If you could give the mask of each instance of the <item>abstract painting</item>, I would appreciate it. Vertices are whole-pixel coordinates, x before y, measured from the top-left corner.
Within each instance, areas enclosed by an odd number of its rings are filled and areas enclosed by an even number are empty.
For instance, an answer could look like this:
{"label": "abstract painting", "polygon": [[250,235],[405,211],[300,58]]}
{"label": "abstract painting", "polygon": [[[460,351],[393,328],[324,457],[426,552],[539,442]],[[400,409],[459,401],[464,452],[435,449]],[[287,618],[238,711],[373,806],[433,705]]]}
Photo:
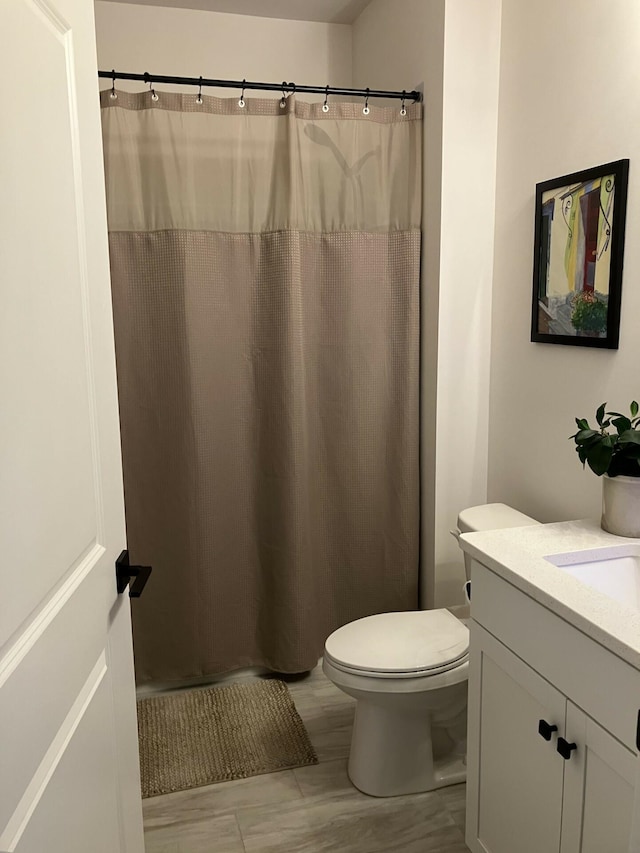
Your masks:
{"label": "abstract painting", "polygon": [[531,341],[617,349],[619,340],[620,305],[629,160],[624,159],[536,184],[536,200]]}

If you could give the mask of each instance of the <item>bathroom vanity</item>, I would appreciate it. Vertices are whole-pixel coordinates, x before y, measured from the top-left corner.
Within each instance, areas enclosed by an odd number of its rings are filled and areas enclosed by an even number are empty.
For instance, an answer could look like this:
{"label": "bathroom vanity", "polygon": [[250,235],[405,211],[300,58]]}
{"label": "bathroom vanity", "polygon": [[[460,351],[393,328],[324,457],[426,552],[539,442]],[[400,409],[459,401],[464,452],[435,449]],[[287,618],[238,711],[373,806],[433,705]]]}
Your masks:
{"label": "bathroom vanity", "polygon": [[473,853],[635,853],[640,850],[640,786],[636,785],[640,718],[640,542],[609,535],[591,520],[464,534],[460,546],[473,558],[469,690],[467,817],[466,842]]}

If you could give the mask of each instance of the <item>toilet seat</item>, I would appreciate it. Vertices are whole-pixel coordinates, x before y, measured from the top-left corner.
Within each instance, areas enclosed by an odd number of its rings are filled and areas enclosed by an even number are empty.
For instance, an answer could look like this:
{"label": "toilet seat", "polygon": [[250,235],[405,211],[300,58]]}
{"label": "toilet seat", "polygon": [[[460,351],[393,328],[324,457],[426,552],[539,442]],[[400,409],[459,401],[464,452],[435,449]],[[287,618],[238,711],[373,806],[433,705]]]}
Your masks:
{"label": "toilet seat", "polygon": [[408,611],[379,614],[363,618],[342,627],[329,636],[325,645],[325,658],[335,669],[356,676],[386,679],[403,679],[433,676],[453,670],[466,664],[468,657],[469,636],[467,627],[448,611],[442,609],[427,611]]}

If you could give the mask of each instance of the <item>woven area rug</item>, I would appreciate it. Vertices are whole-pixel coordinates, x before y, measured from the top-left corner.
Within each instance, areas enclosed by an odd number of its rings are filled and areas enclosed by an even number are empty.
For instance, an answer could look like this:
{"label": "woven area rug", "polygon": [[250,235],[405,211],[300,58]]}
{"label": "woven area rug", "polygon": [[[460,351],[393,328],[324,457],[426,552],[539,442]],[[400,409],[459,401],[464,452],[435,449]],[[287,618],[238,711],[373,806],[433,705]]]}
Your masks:
{"label": "woven area rug", "polygon": [[146,797],[317,763],[317,756],[285,683],[274,678],[261,681],[187,691],[139,700],[137,704],[142,796]]}

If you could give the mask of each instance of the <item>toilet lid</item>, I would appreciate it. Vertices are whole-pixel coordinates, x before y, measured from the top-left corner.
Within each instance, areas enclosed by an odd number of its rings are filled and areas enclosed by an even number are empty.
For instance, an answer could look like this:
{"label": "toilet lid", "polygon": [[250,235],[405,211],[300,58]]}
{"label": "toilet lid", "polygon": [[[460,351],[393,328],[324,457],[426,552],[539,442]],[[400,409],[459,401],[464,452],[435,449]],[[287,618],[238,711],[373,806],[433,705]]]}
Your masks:
{"label": "toilet lid", "polygon": [[441,609],[428,611],[393,612],[375,615],[359,619],[340,628],[330,635],[325,644],[325,655],[339,667],[370,673],[405,675],[439,672],[455,667],[467,659],[469,639],[467,627],[448,611]]}

